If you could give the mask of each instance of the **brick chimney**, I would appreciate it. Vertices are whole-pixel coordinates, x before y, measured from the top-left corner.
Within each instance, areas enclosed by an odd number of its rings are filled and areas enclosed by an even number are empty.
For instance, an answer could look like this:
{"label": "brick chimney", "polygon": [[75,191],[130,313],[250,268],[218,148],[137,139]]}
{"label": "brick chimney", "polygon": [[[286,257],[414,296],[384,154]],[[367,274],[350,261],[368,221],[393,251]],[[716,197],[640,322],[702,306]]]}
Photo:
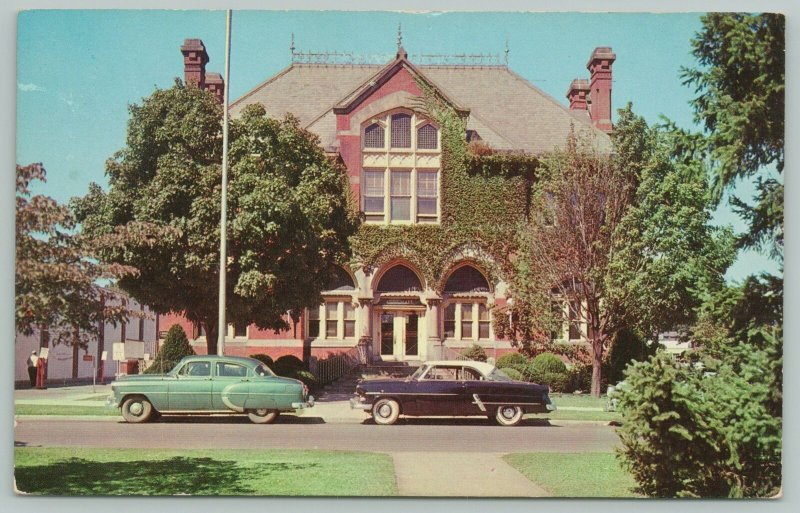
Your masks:
{"label": "brick chimney", "polygon": [[205,65],[209,62],[209,58],[202,40],[198,39],[185,39],[184,43],[181,47],[181,51],[184,57],[184,69],[185,83],[194,85],[202,89],[205,89],[206,80]]}
{"label": "brick chimney", "polygon": [[590,88],[589,80],[583,79],[574,79],[571,83],[566,95],[566,96],[569,101],[569,106],[570,110],[578,111],[582,111],[588,115],[588,96]]}
{"label": "brick chimney", "polygon": [[205,77],[205,89],[213,93],[216,98],[220,103],[224,103],[224,92],[225,86],[223,77],[219,73],[213,72],[208,72]]}
{"label": "brick chimney", "polygon": [[590,72],[590,117],[594,126],[606,132],[610,132],[614,129],[611,120],[612,65],[616,58],[610,47],[597,47],[593,52],[586,67]]}
{"label": "brick chimney", "polygon": [[225,86],[223,77],[219,73],[211,72],[206,73],[205,66],[210,60],[202,40],[198,39],[185,39],[184,43],[181,47],[181,51],[184,57],[184,69],[185,83],[197,86],[202,90],[210,91],[220,103],[224,103],[224,94]]}

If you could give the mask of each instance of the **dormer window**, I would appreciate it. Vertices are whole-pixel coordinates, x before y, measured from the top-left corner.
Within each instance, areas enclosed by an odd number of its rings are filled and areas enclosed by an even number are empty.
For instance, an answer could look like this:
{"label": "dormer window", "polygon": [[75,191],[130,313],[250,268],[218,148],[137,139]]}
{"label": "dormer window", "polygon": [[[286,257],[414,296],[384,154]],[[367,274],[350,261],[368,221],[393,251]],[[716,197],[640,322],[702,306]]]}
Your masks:
{"label": "dormer window", "polygon": [[411,148],[411,115],[403,113],[393,114],[391,118],[391,148]]}
{"label": "dormer window", "polygon": [[379,123],[374,123],[366,128],[364,132],[364,148],[384,148],[385,144],[385,130]]}
{"label": "dormer window", "polygon": [[438,148],[438,131],[432,124],[427,124],[418,129],[417,136],[417,149],[425,149],[434,150]]}

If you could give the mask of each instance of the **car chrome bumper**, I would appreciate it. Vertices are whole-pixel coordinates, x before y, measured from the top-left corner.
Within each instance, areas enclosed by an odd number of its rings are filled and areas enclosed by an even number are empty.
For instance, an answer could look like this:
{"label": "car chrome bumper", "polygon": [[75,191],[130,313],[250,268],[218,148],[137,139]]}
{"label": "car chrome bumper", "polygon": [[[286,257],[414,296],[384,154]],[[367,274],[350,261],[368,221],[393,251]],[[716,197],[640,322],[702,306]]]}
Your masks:
{"label": "car chrome bumper", "polygon": [[556,411],[557,409],[556,405],[551,403],[547,404],[546,405],[546,409],[549,411]]}
{"label": "car chrome bumper", "polygon": [[314,407],[315,403],[315,400],[313,396],[309,396],[306,402],[296,402],[292,403],[292,408],[296,410],[308,409]]}
{"label": "car chrome bumper", "polygon": [[355,397],[350,399],[350,405],[351,409],[357,409],[361,410],[368,411],[372,409],[372,404],[366,403],[362,403],[357,400]]}
{"label": "car chrome bumper", "polygon": [[109,410],[118,408],[119,406],[113,394],[107,397],[105,403],[105,409]]}

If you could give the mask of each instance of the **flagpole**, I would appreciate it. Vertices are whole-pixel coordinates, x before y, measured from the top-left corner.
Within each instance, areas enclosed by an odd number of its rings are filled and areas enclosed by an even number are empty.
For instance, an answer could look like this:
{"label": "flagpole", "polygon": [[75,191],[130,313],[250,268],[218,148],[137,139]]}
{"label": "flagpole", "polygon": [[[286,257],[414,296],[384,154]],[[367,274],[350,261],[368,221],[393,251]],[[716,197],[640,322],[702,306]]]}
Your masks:
{"label": "flagpole", "polygon": [[228,164],[228,125],[229,117],[228,110],[230,83],[230,52],[232,12],[229,8],[226,12],[226,36],[223,114],[223,143],[222,166],[221,201],[220,244],[219,305],[217,354],[223,355],[227,328],[225,307],[226,303],[226,275],[227,253],[227,186]]}

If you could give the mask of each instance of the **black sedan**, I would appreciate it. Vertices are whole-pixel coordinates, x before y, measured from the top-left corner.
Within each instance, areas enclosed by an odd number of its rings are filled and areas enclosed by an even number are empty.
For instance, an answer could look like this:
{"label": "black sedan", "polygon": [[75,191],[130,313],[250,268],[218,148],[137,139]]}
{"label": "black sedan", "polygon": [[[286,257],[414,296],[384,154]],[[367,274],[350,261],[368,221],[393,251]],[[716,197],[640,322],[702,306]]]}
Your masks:
{"label": "black sedan", "polygon": [[556,409],[548,395],[549,390],[547,386],[513,380],[490,364],[476,361],[431,361],[421,365],[413,375],[405,379],[375,379],[362,381],[357,385],[355,395],[350,401],[351,408],[364,410],[372,416],[376,424],[386,425],[393,424],[401,414],[412,416],[486,416],[504,427],[518,424],[525,413],[545,413]]}

